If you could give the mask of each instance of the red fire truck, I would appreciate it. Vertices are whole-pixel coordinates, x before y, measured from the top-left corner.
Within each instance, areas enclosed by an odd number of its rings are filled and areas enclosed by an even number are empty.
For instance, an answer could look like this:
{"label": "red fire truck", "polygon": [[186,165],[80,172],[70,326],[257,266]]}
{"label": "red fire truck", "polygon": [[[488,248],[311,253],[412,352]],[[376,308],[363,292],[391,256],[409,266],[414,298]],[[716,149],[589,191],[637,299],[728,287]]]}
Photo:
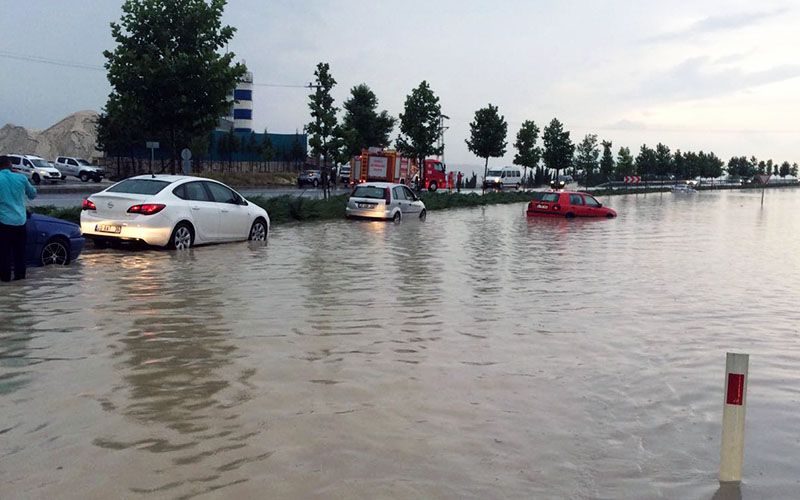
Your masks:
{"label": "red fire truck", "polygon": [[[364,150],[360,156],[351,157],[351,182],[355,184],[370,181],[393,182],[407,184],[412,180],[418,179],[419,171],[414,160],[400,155],[394,150],[383,150],[379,148],[372,148]],[[441,187],[446,189],[447,181],[445,165],[439,159],[425,159],[425,188],[433,192]]]}

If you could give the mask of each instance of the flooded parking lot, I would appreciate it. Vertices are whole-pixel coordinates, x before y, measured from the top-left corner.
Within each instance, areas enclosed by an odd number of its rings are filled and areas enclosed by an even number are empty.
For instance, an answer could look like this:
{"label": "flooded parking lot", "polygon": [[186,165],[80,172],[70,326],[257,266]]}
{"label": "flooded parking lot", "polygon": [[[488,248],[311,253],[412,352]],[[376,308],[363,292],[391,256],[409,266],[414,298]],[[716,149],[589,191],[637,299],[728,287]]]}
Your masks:
{"label": "flooded parking lot", "polygon": [[769,190],[762,209],[759,191],[704,192],[696,195],[654,194],[602,199],[621,215],[613,220],[549,220],[525,218],[523,204],[434,212],[425,223],[328,222],[275,227],[267,245],[227,244],[176,252],[134,249],[88,250],[72,266],[29,270],[29,280],[0,287],[0,481],[3,499],[56,498],[515,498],[630,499],[723,498],[717,490],[725,352],[733,351],[751,354],[743,485],[740,492],[724,498],[780,499],[800,497],[798,397],[800,255],[799,190]]}

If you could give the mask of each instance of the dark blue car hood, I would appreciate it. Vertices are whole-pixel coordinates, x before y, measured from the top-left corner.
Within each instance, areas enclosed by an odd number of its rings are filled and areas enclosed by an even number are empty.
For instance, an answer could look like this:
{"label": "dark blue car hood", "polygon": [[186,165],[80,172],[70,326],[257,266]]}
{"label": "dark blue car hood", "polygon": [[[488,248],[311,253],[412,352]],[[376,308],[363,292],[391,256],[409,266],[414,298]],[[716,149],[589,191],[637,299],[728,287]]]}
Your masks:
{"label": "dark blue car hood", "polygon": [[29,220],[38,223],[48,223],[59,224],[79,230],[81,228],[77,224],[61,219],[44,215],[38,214],[31,214]]}

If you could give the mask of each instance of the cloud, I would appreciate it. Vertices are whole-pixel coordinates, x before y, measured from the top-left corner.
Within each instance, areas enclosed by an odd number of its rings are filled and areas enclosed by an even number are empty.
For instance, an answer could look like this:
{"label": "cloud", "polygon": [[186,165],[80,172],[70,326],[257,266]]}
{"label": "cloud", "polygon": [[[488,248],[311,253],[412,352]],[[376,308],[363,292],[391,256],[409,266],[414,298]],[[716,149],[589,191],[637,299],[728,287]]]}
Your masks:
{"label": "cloud", "polygon": [[653,76],[642,83],[637,93],[640,97],[653,98],[664,100],[684,100],[710,97],[790,79],[800,77],[800,65],[794,64],[777,66],[761,71],[745,72],[738,68],[719,68],[707,57],[698,57],[686,60],[678,65],[665,72]]}
{"label": "cloud", "polygon": [[664,33],[646,38],[644,42],[657,42],[681,40],[709,33],[736,29],[746,27],[760,22],[763,20],[780,16],[786,13],[788,9],[777,9],[779,10],[760,12],[748,12],[719,16],[708,17],[694,23],[686,28],[680,30]]}

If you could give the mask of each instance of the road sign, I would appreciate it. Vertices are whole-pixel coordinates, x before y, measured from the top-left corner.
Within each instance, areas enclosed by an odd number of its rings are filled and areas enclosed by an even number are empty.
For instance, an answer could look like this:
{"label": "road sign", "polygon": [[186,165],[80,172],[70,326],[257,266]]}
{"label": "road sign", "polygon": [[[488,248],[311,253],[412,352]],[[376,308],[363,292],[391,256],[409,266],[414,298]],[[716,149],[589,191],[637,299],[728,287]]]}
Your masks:
{"label": "road sign", "polygon": [[149,141],[147,142],[146,143],[146,147],[150,149],[158,149],[160,146],[159,142]]}
{"label": "road sign", "polygon": [[624,183],[633,184],[637,184],[641,182],[641,177],[639,176],[625,176],[623,180],[624,180]]}
{"label": "road sign", "polygon": [[754,177],[756,177],[757,182],[761,184],[762,185],[766,185],[769,181],[771,176],[768,174],[758,174]]}
{"label": "road sign", "polygon": [[190,160],[192,157],[191,151],[187,148],[184,148],[181,152],[181,158],[184,160]]}

